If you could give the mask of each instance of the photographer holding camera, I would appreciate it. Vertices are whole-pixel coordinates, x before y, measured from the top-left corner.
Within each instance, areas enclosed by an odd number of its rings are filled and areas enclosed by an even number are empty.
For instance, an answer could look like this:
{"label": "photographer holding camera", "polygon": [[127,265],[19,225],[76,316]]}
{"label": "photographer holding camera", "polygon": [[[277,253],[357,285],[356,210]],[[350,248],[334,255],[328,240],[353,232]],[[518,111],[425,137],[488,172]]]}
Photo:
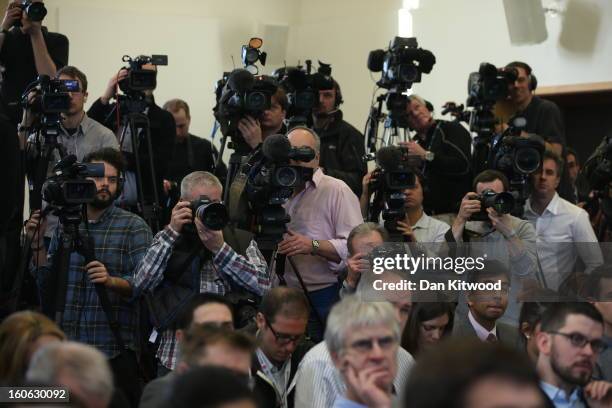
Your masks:
{"label": "photographer holding camera", "polygon": [[[83,255],[74,253],[70,254],[64,299],[56,299],[54,285],[62,281],[60,252],[62,245],[59,229],[54,233],[48,254],[42,238],[45,228],[45,222],[37,210],[26,224],[27,237],[32,238],[33,264],[31,270],[37,282],[43,304],[65,304],[62,319],[58,323],[69,339],[92,345],[105,353],[113,370],[116,385],[124,391],[129,400],[136,405],[140,392],[137,356],[139,351],[138,332],[138,306],[128,301],[132,292],[130,282],[151,241],[151,230],[140,217],[114,206],[113,202],[120,190],[124,161],[119,151],[108,147],[90,154],[83,161],[87,163],[101,163],[104,167],[104,177],[90,177],[95,183],[97,192],[93,201],[86,205],[87,219],[81,220],[78,229],[80,235],[91,240],[88,244],[95,260],[85,264]],[[107,291],[111,311],[105,311],[94,285],[102,285]],[[106,312],[110,312],[119,325],[120,338],[127,348],[121,347]]]}
{"label": "photographer holding camera", "polygon": [[[363,222],[357,198],[347,185],[342,181],[324,174],[319,167],[321,141],[315,132],[305,127],[296,127],[287,134],[292,147],[308,147],[314,150],[315,158],[309,162],[292,161],[293,165],[315,169],[312,179],[296,189],[293,195],[284,206],[291,220],[287,225],[289,231],[278,245],[278,252],[292,258],[300,273],[308,291],[316,313],[324,323],[331,307],[339,298],[340,287],[337,277],[347,257],[347,246],[346,241],[351,230]],[[294,270],[287,259],[285,266],[285,277],[288,285],[292,287],[300,287]],[[318,341],[322,338],[324,327],[319,327],[317,320],[313,316],[309,322],[311,337]]]}
{"label": "photographer holding camera", "polygon": [[58,69],[66,65],[68,61],[68,38],[60,33],[50,33],[41,23],[47,12],[41,0],[13,0],[9,3],[2,22],[0,37],[0,65],[4,67],[3,79],[0,83],[0,111],[6,112],[13,124],[18,125],[21,116],[19,102],[21,95],[29,83],[35,80],[38,75],[46,75],[53,77]]}
{"label": "photographer holding camera", "polygon": [[458,123],[439,120],[434,120],[423,99],[413,94],[409,98],[406,111],[408,124],[411,129],[416,131],[415,140],[408,142],[400,142],[401,146],[408,149],[409,154],[420,157],[423,161],[422,173],[429,187],[429,191],[424,201],[425,212],[451,225],[461,199],[470,188],[471,176],[471,138],[469,133]]}
{"label": "photographer holding camera", "polygon": [[[514,200],[509,193],[509,181],[504,174],[496,170],[485,170],[474,178],[473,187],[474,192],[468,192],[462,200],[460,210],[451,228],[445,236],[447,242],[460,244],[465,243],[481,243],[486,244],[488,258],[508,263],[512,276],[511,282],[516,282],[516,278],[520,279],[522,283],[535,280],[538,269],[536,246],[536,234],[534,228],[528,221],[509,215],[514,206]],[[515,300],[520,288],[517,284],[512,284],[511,301],[504,317],[505,322],[516,325],[519,311],[518,304]]]}
{"label": "photographer holding camera", "polygon": [[337,81],[332,79],[334,88],[318,90],[319,103],[314,106],[312,114],[313,120],[313,128],[321,138],[321,152],[320,165],[325,174],[339,179],[345,182],[358,197],[361,195],[361,180],[367,171],[367,167],[362,158],[365,154],[364,135],[343,119],[343,114],[339,107],[343,102],[341,90]]}
{"label": "photographer holding camera", "polygon": [[[125,140],[120,142],[122,151],[127,160],[126,183],[125,188],[120,199],[120,206],[140,214],[144,209],[138,209],[138,188],[142,187],[145,204],[150,204],[163,206],[163,181],[167,176],[168,165],[172,158],[176,130],[173,116],[155,103],[152,89],[142,91],[143,103],[143,112],[148,119],[148,124],[150,131],[151,151],[149,155],[148,143],[143,136],[146,132],[139,121],[137,132],[142,140],[139,141],[140,175],[141,180],[137,180],[137,171],[136,156],[133,150],[131,136],[125,135]],[[118,101],[110,102],[114,98],[120,98],[117,88],[128,83],[131,69],[122,68],[118,73],[112,76],[103,95],[92,105],[88,111],[89,116],[118,134],[126,124],[117,123],[114,113],[116,108],[125,109]],[[157,66],[151,63],[146,63],[141,66],[142,71],[154,71],[156,78]],[[159,203],[154,203],[154,188],[157,189]],[[155,185],[152,184],[151,175],[154,170],[155,176]],[[152,158],[153,170],[150,164]],[[143,183],[139,187],[138,183]]]}
{"label": "photographer holding camera", "polygon": [[[187,296],[197,293],[214,293],[225,295],[243,289],[257,296],[261,296],[271,287],[271,279],[267,270],[267,264],[255,241],[248,241],[248,246],[241,242],[233,242],[231,247],[226,240],[234,239],[236,232],[219,224],[220,214],[210,212],[209,206],[220,206],[223,187],[215,176],[207,172],[197,171],[186,176],[181,183],[181,201],[173,208],[170,224],[156,235],[136,273],[135,278],[131,284],[135,296],[149,292],[154,293],[156,289],[165,286],[177,286],[185,280],[190,284],[197,281],[197,287],[189,287]],[[176,367],[176,336],[172,319],[168,319],[162,326],[161,341],[157,354],[160,364],[165,367],[172,370]],[[180,310],[185,299],[175,299],[173,304],[165,307],[172,311]],[[160,320],[162,316],[152,316]]]}

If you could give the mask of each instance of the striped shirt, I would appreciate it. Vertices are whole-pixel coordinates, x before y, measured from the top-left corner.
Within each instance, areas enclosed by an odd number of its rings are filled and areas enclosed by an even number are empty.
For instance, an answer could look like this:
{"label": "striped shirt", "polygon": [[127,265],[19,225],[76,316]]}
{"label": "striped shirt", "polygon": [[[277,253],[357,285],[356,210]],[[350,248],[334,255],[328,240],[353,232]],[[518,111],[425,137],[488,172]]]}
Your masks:
{"label": "striped shirt", "polygon": [[[108,208],[97,221],[90,221],[87,226],[83,222],[79,227],[79,233],[82,238],[89,236],[93,239],[95,259],[104,264],[110,276],[118,277],[130,281],[137,266],[144,255],[151,241],[151,230],[142,218],[112,205]],[[94,346],[111,358],[116,357],[121,351],[115,340],[93,284],[87,277],[84,257],[74,252],[70,256],[65,305],[61,327],[69,339]],[[112,290],[107,290],[113,314],[119,324],[122,338],[128,348],[138,351],[138,305],[121,296]],[[58,260],[55,255],[59,246],[59,228],[53,235],[48,253],[47,265],[32,270],[43,296],[51,291],[55,280],[54,268]]]}
{"label": "striped shirt", "polygon": [[[236,253],[226,242],[212,259],[202,262],[200,270],[200,293],[213,293],[223,295],[231,290],[232,285],[237,285],[261,297],[271,286],[271,281],[267,268],[267,263],[258,248],[256,242],[252,240],[246,251],[246,257]],[[151,245],[139,266],[132,284],[134,297],[156,288],[163,280],[166,267],[179,234],[167,227],[155,235]],[[157,357],[164,366],[170,369],[174,369],[176,365],[177,353],[175,330],[167,329],[160,333],[160,345],[157,352]],[[193,262],[200,262],[196,258]]]}
{"label": "striped shirt", "polygon": [[[295,408],[332,408],[336,399],[346,395],[346,386],[339,372],[334,365],[325,342],[323,341],[315,346],[305,355],[300,364],[293,381],[296,382]],[[395,390],[403,390],[404,386],[408,379],[409,373],[414,363],[414,358],[405,350],[399,347],[397,357],[398,368],[394,383]]]}

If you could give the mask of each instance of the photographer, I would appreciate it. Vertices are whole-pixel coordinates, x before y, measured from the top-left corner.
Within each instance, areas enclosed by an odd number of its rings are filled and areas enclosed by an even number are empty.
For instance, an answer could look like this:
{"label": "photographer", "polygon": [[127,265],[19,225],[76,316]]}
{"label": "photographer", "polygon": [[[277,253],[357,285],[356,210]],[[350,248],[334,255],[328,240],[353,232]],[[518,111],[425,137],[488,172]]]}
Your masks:
{"label": "photographer", "polygon": [[319,90],[319,102],[313,109],[313,127],[321,139],[321,152],[320,165],[325,174],[343,180],[359,198],[361,194],[361,186],[360,182],[367,170],[366,166],[362,158],[365,154],[364,137],[359,131],[343,119],[343,114],[339,107],[343,102],[340,85],[333,79],[333,89]]}
{"label": "photographer", "polygon": [[[314,169],[312,180],[297,188],[294,194],[284,206],[291,220],[287,226],[289,231],[278,245],[278,252],[292,258],[303,279],[317,314],[324,323],[331,307],[338,299],[339,286],[337,275],[347,257],[346,239],[353,228],[363,222],[360,212],[358,200],[347,185],[342,181],[326,175],[319,169],[320,147],[320,140],[317,134],[309,128],[297,127],[289,132],[288,139],[293,147],[311,147],[315,152],[315,158],[309,162],[291,162],[295,165]],[[300,288],[295,272],[287,259],[285,266],[285,277],[289,286]],[[311,318],[309,331],[314,339],[318,340],[322,338],[324,328],[319,326],[314,318]]]}
{"label": "photographer", "polygon": [[[496,194],[507,192],[509,188],[509,182],[504,174],[495,170],[485,170],[475,177],[473,184],[474,192],[467,193],[461,203],[461,207],[451,228],[445,235],[446,241],[452,243],[481,243],[486,244],[488,258],[503,261],[511,270],[511,286],[510,301],[503,321],[511,324],[516,325],[519,311],[518,304],[515,300],[520,289],[517,279],[521,280],[521,285],[531,284],[536,277],[536,273],[538,269],[536,249],[536,237],[535,230],[529,222],[513,216],[508,213],[500,214],[493,207],[483,208],[479,195],[488,190]],[[482,219],[486,217],[485,221],[475,221],[471,220],[476,214],[480,214]],[[463,309],[465,304],[460,303],[459,310]]]}
{"label": "photographer", "polygon": [[168,166],[167,179],[164,180],[164,191],[167,195],[171,188],[176,188],[176,185],[188,174],[195,171],[207,171],[216,175],[223,184],[227,171],[225,164],[220,160],[219,167],[215,170],[215,163],[219,154],[216,148],[208,140],[192,135],[189,131],[191,120],[189,105],[184,100],[178,99],[172,99],[163,104],[163,109],[171,113],[174,117],[176,128],[176,135],[172,159]]}
{"label": "photographer", "polygon": [[[139,349],[138,338],[138,307],[127,300],[132,292],[130,282],[151,241],[151,230],[140,217],[114,206],[113,202],[118,193],[121,174],[124,168],[123,158],[118,150],[107,148],[90,154],[83,160],[88,163],[104,163],[104,176],[90,178],[96,183],[97,193],[93,202],[87,204],[87,219],[81,221],[78,227],[80,235],[92,239],[95,260],[85,264],[83,256],[71,253],[66,280],[65,299],[52,299],[55,283],[62,278],[58,272],[60,260],[58,255],[62,243],[59,230],[54,233],[48,255],[41,237],[45,229],[45,221],[40,219],[40,212],[35,212],[26,225],[26,233],[32,240],[33,261],[32,272],[38,284],[43,305],[55,302],[66,303],[60,326],[69,339],[93,345],[106,354],[114,374],[116,385],[123,390],[130,401],[137,403],[140,392],[137,354]],[[118,321],[121,337],[128,350],[123,350],[119,345],[96,290],[93,284],[102,284],[107,291],[111,308],[110,313]]]}
{"label": "photographer", "polygon": [[[198,287],[192,289],[202,293],[207,292],[225,295],[240,288],[261,297],[271,286],[271,280],[267,270],[267,264],[255,241],[250,241],[244,255],[239,253],[225,241],[231,237],[231,230],[214,230],[207,228],[199,217],[194,217],[194,212],[189,202],[205,197],[215,204],[221,201],[223,187],[215,176],[209,173],[198,171],[188,175],[181,181],[181,201],[173,208],[170,224],[156,235],[136,273],[132,285],[134,296],[154,290],[161,285],[167,275],[177,273],[169,267],[173,256],[180,256],[178,247],[189,246],[188,251],[194,255],[185,270],[178,273],[189,273],[198,283]],[[174,327],[171,322],[161,333],[161,341],[157,354],[161,364],[167,368],[172,369],[176,368],[176,339]],[[177,310],[181,304],[175,304],[168,307]],[[188,227],[192,227],[193,222],[196,231],[188,231]]]}
{"label": "photographer", "polygon": [[419,156],[423,161],[422,172],[430,190],[424,200],[424,208],[425,212],[451,225],[454,215],[463,196],[470,189],[471,173],[471,138],[469,133],[458,123],[439,120],[434,120],[423,99],[416,95],[411,95],[407,107],[407,118],[410,128],[416,132],[415,140],[408,142],[400,142],[402,146],[408,149],[410,155]]}
{"label": "photographer", "polygon": [[[155,173],[159,204],[163,203],[163,180],[167,178],[167,169],[172,157],[174,142],[176,133],[174,119],[171,114],[158,106],[155,102],[152,90],[143,91],[146,107],[144,111],[149,123],[153,165],[153,169],[151,169],[147,142],[143,136],[144,131],[139,132],[140,138],[139,151],[142,187],[145,201],[148,205],[153,202],[153,187],[150,175],[154,169]],[[117,134],[121,129],[121,124],[117,123],[116,116],[112,114],[118,102],[111,102],[112,98],[116,97],[116,90],[122,81],[126,81],[130,70],[124,68],[111,78],[105,91],[101,97],[95,101],[88,111],[89,116],[107,127]],[[120,201],[122,206],[138,212],[136,208],[137,202],[137,188],[136,172],[137,167],[131,138],[121,141],[121,149],[127,161],[126,185]],[[141,69],[157,71],[156,65],[150,64],[143,64]]]}
{"label": "photographer", "polygon": [[244,139],[250,147],[254,150],[261,144],[266,137],[276,134],[286,134],[286,129],[284,122],[288,106],[288,100],[285,90],[281,87],[273,79],[265,77],[264,81],[271,81],[276,87],[276,92],[272,95],[270,109],[265,110],[260,118],[255,118],[248,115],[242,118],[238,123],[238,129]]}
{"label": "photographer", "polygon": [[[35,80],[38,75],[46,75],[53,77],[58,69],[66,65],[68,61],[68,38],[61,34],[48,32],[41,22],[45,15],[30,16],[22,7],[21,0],[13,0],[9,3],[2,22],[0,37],[0,64],[4,69],[0,86],[0,111],[6,112],[13,124],[18,125],[20,116],[19,99],[28,84]],[[34,8],[39,4],[43,5],[40,0],[33,0]],[[27,9],[32,11],[32,5]]]}

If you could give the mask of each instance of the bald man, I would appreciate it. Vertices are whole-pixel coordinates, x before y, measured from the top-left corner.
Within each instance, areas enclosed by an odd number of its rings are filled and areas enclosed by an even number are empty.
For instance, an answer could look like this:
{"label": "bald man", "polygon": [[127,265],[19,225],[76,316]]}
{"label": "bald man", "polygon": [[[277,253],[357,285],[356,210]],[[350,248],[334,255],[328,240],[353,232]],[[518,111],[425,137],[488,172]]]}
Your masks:
{"label": "bald man", "polygon": [[[295,127],[287,136],[293,147],[310,147],[316,152],[315,158],[309,162],[293,162],[291,164],[314,169],[312,179],[307,181],[295,190],[294,194],[284,206],[291,219],[285,239],[278,246],[279,253],[292,257],[295,264],[305,283],[316,312],[315,316],[311,316],[308,333],[316,340],[321,340],[324,328],[324,323],[331,307],[339,298],[338,272],[342,269],[347,258],[347,237],[352,229],[363,222],[357,197],[344,181],[325,175],[319,167],[320,151],[320,139],[314,130],[302,127]],[[286,261],[285,270],[285,277],[289,286],[300,287],[296,275],[290,264]]]}

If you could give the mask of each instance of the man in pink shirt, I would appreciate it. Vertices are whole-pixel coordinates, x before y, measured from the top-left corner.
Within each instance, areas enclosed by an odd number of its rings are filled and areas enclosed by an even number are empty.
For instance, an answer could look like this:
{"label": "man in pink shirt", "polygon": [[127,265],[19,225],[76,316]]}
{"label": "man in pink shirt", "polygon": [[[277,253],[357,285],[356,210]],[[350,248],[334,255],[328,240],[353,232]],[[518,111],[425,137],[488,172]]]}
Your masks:
{"label": "man in pink shirt", "polygon": [[[296,188],[295,193],[284,207],[291,218],[285,238],[278,246],[278,252],[291,257],[303,279],[317,314],[324,323],[331,307],[339,298],[338,272],[344,267],[344,262],[347,258],[347,237],[352,229],[363,222],[358,199],[344,181],[325,175],[323,169],[319,168],[320,148],[320,139],[313,130],[302,127],[296,127],[288,133],[287,137],[293,147],[310,147],[316,152],[315,158],[309,162],[293,162],[292,164],[315,169],[312,179],[300,188]],[[288,286],[299,287],[298,279],[288,260],[285,266],[285,276]],[[311,321],[309,332],[315,340],[321,340],[324,328],[317,323],[316,316]]]}

